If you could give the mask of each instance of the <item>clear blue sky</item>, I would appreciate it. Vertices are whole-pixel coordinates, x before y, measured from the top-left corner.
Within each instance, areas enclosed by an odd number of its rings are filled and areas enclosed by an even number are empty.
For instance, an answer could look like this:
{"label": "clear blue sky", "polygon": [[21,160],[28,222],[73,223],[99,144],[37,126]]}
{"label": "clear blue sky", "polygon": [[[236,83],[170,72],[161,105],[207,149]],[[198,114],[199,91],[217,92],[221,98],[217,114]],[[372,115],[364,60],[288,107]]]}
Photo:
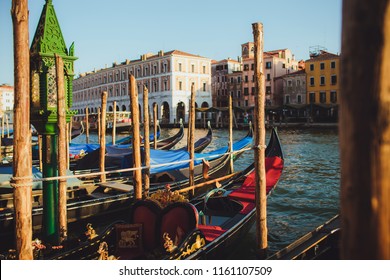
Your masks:
{"label": "clear blue sky", "polygon": [[[160,50],[168,51],[176,49],[217,60],[221,60],[229,57],[236,59],[240,54],[241,44],[254,40],[251,23],[262,22],[264,27],[264,50],[290,48],[297,59],[309,59],[309,46],[320,45],[333,53],[339,53],[341,46],[341,12],[342,0],[295,0],[243,0],[239,1],[223,0],[168,0],[164,1],[152,0],[135,1],[129,0],[53,0],[54,5],[64,38],[68,47],[75,41],[75,55],[79,58],[75,63],[75,74],[110,66],[114,61],[121,62],[127,59],[137,59],[142,54],[149,52],[156,53]],[[0,0],[0,84],[7,83],[13,85],[13,53],[12,20],[10,14],[12,0]],[[45,0],[34,0],[29,2],[30,43],[34,34]]]}

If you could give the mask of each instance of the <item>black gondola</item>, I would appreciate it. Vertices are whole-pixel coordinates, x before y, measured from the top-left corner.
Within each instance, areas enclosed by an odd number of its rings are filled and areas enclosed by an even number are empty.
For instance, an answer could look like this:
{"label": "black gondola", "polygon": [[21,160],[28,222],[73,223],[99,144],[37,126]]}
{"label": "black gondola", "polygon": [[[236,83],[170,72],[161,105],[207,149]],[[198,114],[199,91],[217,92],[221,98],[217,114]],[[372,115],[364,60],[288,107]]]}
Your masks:
{"label": "black gondola", "polygon": [[[58,254],[54,259],[104,259],[104,255],[114,255],[122,259],[220,259],[226,257],[236,243],[247,234],[255,219],[254,165],[252,165],[229,180],[225,181],[220,188],[215,189],[188,202],[176,201],[165,207],[162,206],[162,201],[154,197],[134,203],[128,215],[128,220],[112,224],[101,235],[77,247]],[[275,187],[283,170],[283,156],[279,139],[275,130],[273,129],[266,152],[267,194]],[[107,248],[102,256],[102,248]],[[167,197],[163,193],[161,197]]]}

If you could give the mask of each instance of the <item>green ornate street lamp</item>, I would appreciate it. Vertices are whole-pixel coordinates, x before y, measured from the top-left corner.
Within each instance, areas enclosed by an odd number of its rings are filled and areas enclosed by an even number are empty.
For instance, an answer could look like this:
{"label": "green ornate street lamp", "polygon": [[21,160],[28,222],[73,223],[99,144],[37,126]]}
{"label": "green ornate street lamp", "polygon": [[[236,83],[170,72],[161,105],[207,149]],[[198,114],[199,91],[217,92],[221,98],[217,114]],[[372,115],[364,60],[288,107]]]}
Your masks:
{"label": "green ornate street lamp", "polygon": [[[57,147],[58,140],[57,113],[57,93],[55,59],[55,53],[62,58],[64,66],[64,80],[66,107],[66,121],[69,122],[71,117],[75,112],[70,110],[72,103],[72,84],[74,73],[74,62],[77,58],[74,55],[74,45],[72,44],[68,51],[52,4],[52,0],[46,0],[30,49],[31,77],[31,122],[42,137],[42,164],[43,168],[42,172],[44,178],[58,176]],[[43,234],[46,239],[54,243],[59,240],[58,212],[58,181],[43,181]]]}

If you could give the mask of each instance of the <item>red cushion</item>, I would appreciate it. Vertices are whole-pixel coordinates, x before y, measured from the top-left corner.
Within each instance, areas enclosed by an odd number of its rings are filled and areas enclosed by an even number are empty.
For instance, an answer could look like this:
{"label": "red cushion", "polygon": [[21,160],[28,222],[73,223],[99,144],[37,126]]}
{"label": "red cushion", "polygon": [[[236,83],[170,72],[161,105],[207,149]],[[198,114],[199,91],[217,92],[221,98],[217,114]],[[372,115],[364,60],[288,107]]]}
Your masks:
{"label": "red cushion", "polygon": [[192,204],[186,203],[182,203],[178,202],[169,205],[162,210],[160,230],[160,241],[162,245],[164,241],[163,238],[163,233],[168,233],[172,241],[174,241],[175,245],[179,244],[190,232],[197,228],[198,220],[198,213],[196,208]]}
{"label": "red cushion", "polygon": [[[283,160],[279,157],[268,157],[265,159],[266,175],[266,193],[268,194],[270,191],[276,184],[282,172],[283,166]],[[229,194],[229,197],[236,199],[242,202],[255,202],[255,188],[256,184],[255,179],[255,173],[254,171],[249,175],[248,175],[244,182],[239,189],[235,190]]]}
{"label": "red cushion", "polygon": [[221,235],[225,232],[226,232],[226,229],[223,229],[219,226],[205,225],[199,224],[198,227],[202,232],[204,235],[207,241],[211,242],[212,241]]}
{"label": "red cushion", "polygon": [[142,224],[143,228],[143,232],[142,236],[144,248],[149,251],[155,249],[159,244],[159,240],[156,235],[157,227],[157,223],[161,210],[161,209],[156,202],[149,200],[142,200],[135,203],[132,208],[131,223]]}
{"label": "red cushion", "polygon": [[253,202],[239,201],[243,204],[243,208],[240,212],[240,213],[245,215],[252,211],[255,207],[255,203]]}

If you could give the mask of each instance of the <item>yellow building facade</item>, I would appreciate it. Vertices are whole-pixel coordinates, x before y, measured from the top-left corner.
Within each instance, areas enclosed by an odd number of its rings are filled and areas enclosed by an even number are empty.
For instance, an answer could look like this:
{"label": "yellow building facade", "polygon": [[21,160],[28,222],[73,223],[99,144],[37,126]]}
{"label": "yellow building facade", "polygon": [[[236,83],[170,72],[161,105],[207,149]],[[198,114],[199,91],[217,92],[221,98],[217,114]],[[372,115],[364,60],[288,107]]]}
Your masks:
{"label": "yellow building facade", "polygon": [[316,53],[312,53],[310,59],[305,61],[306,83],[306,99],[308,104],[311,105],[309,113],[313,118],[318,120],[328,118],[337,117],[338,113],[337,111],[339,102],[340,86],[339,87],[340,81],[340,56],[322,50]]}
{"label": "yellow building facade", "polygon": [[339,55],[332,54],[325,51],[321,51],[318,55],[313,55],[310,59],[305,62],[307,92],[307,99],[309,103],[320,104],[338,104],[339,84],[339,65],[340,59]]}

